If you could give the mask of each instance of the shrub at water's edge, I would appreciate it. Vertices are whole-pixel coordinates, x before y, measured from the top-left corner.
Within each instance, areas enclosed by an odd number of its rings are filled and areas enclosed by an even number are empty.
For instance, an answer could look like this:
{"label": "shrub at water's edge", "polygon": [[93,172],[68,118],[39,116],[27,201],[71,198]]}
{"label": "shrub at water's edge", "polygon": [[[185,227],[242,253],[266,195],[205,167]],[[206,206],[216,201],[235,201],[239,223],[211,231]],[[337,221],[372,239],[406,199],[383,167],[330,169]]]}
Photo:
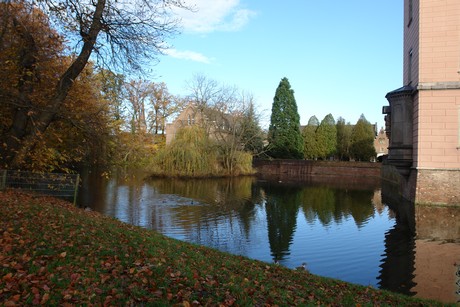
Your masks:
{"label": "shrub at water's edge", "polygon": [[217,142],[209,138],[204,129],[198,126],[189,126],[179,130],[174,140],[168,145],[158,151],[151,164],[148,170],[155,176],[173,176],[196,177],[228,176],[253,174],[252,163],[252,154],[236,150],[232,150],[219,145]]}
{"label": "shrub at water's edge", "polygon": [[39,304],[46,305],[142,305],[225,306],[238,305],[242,306],[345,305],[443,306],[438,302],[418,299],[313,275],[301,270],[292,270],[278,265],[265,263],[168,238],[153,231],[126,224],[95,212],[82,210],[54,198],[33,196],[12,191],[0,192],[0,223],[2,230],[0,241],[2,245],[0,275],[0,300],[7,306]]}

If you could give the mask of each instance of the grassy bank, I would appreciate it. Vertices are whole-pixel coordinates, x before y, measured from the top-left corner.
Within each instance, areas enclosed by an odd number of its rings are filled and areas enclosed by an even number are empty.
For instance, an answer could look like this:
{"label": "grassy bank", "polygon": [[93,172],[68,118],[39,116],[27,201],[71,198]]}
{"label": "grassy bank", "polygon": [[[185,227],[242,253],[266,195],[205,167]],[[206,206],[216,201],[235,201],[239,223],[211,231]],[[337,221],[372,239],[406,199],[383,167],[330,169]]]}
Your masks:
{"label": "grassy bank", "polygon": [[195,306],[208,305],[238,306],[334,305],[400,305],[413,306],[442,304],[417,299],[325,278],[275,265],[228,254],[167,238],[155,232],[126,224],[94,212],[87,212],[62,201],[47,197],[40,197],[9,191],[0,192],[0,277],[0,302],[7,306],[31,304],[60,305],[165,305]]}

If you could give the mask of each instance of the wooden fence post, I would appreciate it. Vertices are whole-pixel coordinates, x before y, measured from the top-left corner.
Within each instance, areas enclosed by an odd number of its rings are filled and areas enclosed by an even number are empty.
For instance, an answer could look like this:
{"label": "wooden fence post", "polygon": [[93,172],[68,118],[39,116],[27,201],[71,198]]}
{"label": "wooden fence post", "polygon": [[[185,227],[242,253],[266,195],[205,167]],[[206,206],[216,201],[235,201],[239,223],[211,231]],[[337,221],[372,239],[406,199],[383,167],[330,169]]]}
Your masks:
{"label": "wooden fence post", "polygon": [[0,190],[2,190],[6,189],[6,180],[7,170],[1,170],[1,175],[0,186]]}
{"label": "wooden fence post", "polygon": [[80,176],[81,175],[77,174],[76,179],[74,193],[74,197],[73,202],[74,206],[76,206],[78,190]]}

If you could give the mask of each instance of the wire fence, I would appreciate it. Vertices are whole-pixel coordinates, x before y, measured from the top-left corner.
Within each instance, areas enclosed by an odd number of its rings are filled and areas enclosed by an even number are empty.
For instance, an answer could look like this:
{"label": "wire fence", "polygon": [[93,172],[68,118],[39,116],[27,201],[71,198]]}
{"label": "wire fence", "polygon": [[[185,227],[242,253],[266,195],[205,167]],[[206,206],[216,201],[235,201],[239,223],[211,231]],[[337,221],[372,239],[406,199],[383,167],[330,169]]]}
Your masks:
{"label": "wire fence", "polygon": [[44,194],[72,201],[75,206],[77,196],[80,177],[79,174],[53,173],[37,173],[24,171],[6,170],[0,170],[0,190],[3,190],[7,188],[16,188],[29,191],[40,194]]}

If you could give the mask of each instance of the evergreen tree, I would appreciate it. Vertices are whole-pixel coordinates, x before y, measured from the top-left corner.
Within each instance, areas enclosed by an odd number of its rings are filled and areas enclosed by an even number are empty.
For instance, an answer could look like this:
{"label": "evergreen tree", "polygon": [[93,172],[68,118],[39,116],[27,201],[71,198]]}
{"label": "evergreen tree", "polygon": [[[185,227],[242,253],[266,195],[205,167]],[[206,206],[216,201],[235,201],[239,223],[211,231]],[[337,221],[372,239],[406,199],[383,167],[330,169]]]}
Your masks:
{"label": "evergreen tree", "polygon": [[336,147],[337,143],[337,132],[334,119],[332,115],[328,113],[321,122],[316,132],[316,140],[318,148],[318,157],[325,159],[335,154]]}
{"label": "evergreen tree", "polygon": [[337,146],[336,153],[339,159],[343,161],[345,161],[350,159],[350,150],[351,138],[352,126],[348,123],[346,123],[345,119],[341,117],[339,117],[336,124],[337,136]]}
{"label": "evergreen tree", "polygon": [[316,131],[319,125],[319,122],[316,116],[312,116],[309,120],[307,126],[305,126],[302,132],[302,134],[304,142],[304,158],[307,159],[317,159],[318,157],[318,151],[316,139]]}
{"label": "evergreen tree", "polygon": [[316,116],[315,115],[311,117],[310,118],[308,122],[308,125],[318,127],[320,123]]}
{"label": "evergreen tree", "polygon": [[354,127],[353,127],[351,135],[351,142],[350,153],[353,158],[358,161],[370,161],[371,159],[376,157],[376,152],[374,146],[374,141],[375,135],[374,130],[372,126],[366,119],[363,114],[362,114]]}
{"label": "evergreen tree", "polygon": [[303,156],[303,148],[304,146],[302,136],[300,130],[300,117],[298,113],[297,106],[294,96],[294,92],[291,87],[287,78],[282,78],[276,91],[272,107],[271,119],[268,134],[268,140],[269,144],[268,151],[269,155],[274,158],[301,159]]}
{"label": "evergreen tree", "polygon": [[248,109],[244,112],[242,121],[241,126],[242,133],[241,138],[241,142],[243,146],[244,151],[250,152],[254,155],[262,154],[263,148],[263,132],[260,127],[258,117],[255,111],[254,103],[250,102]]}

